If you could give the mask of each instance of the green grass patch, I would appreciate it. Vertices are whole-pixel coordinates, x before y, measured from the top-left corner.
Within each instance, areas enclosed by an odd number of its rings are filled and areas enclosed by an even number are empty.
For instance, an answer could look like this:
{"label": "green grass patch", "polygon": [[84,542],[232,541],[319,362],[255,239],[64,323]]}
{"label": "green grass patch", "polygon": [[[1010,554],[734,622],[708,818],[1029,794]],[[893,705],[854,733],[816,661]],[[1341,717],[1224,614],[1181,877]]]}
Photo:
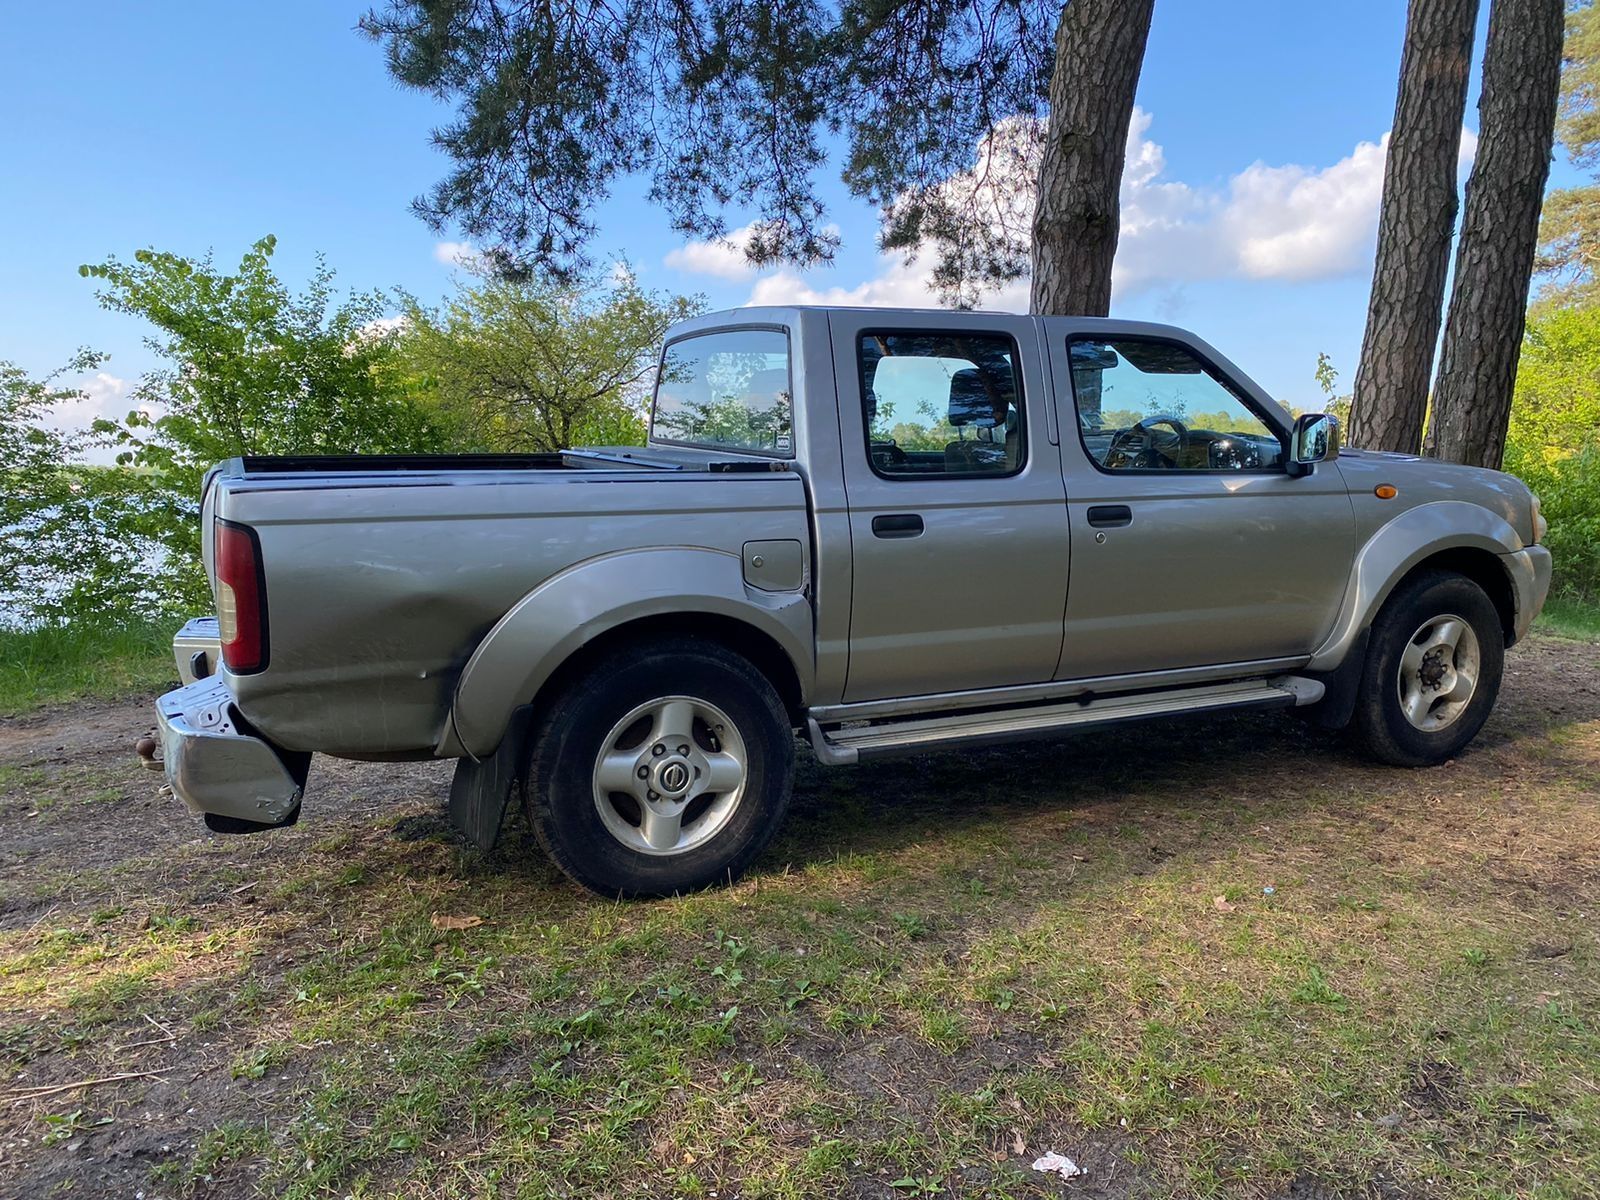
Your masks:
{"label": "green grass patch", "polygon": [[1551,596],[1533,627],[1538,631],[1561,637],[1591,641],[1600,640],[1600,602],[1590,601],[1559,596]]}
{"label": "green grass patch", "polygon": [[164,624],[103,628],[78,625],[52,625],[28,630],[0,628],[0,715],[14,716],[42,706],[86,698],[112,698],[176,684],[176,673],[171,650],[172,629]]}

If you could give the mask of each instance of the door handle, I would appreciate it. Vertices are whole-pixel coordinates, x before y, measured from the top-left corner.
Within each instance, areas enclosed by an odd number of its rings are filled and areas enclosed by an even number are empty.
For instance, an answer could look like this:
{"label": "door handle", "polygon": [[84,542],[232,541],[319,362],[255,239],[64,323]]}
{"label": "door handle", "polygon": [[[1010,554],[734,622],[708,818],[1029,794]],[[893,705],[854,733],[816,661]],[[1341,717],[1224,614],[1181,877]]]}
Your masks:
{"label": "door handle", "polygon": [[881,538],[906,538],[920,536],[924,531],[924,522],[919,514],[893,514],[875,516],[872,521],[872,530],[875,536]]}
{"label": "door handle", "polygon": [[1117,504],[1115,505],[1097,505],[1087,508],[1087,521],[1090,526],[1098,528],[1110,528],[1123,527],[1131,524],[1133,517],[1130,506]]}

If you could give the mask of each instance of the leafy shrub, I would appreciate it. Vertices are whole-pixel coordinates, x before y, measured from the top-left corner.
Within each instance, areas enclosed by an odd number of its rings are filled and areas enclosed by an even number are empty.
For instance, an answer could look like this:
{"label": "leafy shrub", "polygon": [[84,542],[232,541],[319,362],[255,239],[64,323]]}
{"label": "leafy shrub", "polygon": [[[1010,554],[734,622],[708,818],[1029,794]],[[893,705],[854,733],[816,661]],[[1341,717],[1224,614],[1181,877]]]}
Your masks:
{"label": "leafy shrub", "polygon": [[662,338],[668,326],[704,309],[703,299],[643,289],[630,271],[621,267],[605,279],[550,280],[496,275],[482,263],[467,265],[476,275],[448,303],[433,309],[404,293],[398,364],[409,388],[448,423],[460,441],[473,449],[495,451],[554,451],[577,446],[643,444],[647,430],[644,417]]}
{"label": "leafy shrub", "polygon": [[1546,542],[1554,557],[1556,593],[1577,599],[1600,600],[1600,306],[1536,310],[1528,326],[1518,370],[1517,387],[1508,433],[1504,469],[1522,478],[1540,496],[1550,529]]}
{"label": "leafy shrub", "polygon": [[[335,302],[332,271],[320,260],[305,291],[295,294],[270,269],[276,240],[269,236],[252,245],[233,274],[219,272],[208,257],[198,260],[152,250],[139,250],[130,264],[114,259],[79,270],[104,285],[99,295],[103,307],[143,318],[158,331],[145,341],[168,365],[143,377],[133,397],[138,407],[121,421],[98,421],[93,430],[102,443],[116,448],[123,469],[94,478],[108,494],[89,506],[90,522],[102,536],[74,574],[74,587],[82,592],[81,576],[100,580],[91,590],[102,608],[176,614],[204,609],[210,602],[200,560],[200,494],[203,475],[215,463],[238,455],[427,452],[446,448],[447,436],[427,408],[392,387],[383,368],[394,355],[395,331],[381,320],[387,308],[381,293],[360,294]],[[95,610],[73,602],[73,612]]]}
{"label": "leafy shrub", "polygon": [[161,518],[164,501],[151,473],[88,467],[81,462],[85,435],[51,428],[46,422],[53,406],[79,396],[75,390],[58,386],[61,375],[92,370],[105,360],[99,354],[83,350],[59,371],[37,381],[13,364],[0,361],[0,625],[83,619],[119,621],[159,605],[159,591],[151,580],[141,539],[146,525]]}
{"label": "leafy shrub", "polygon": [[1550,529],[1545,541],[1551,552],[1555,569],[1554,587],[1557,594],[1576,599],[1600,602],[1600,433],[1596,433],[1573,451],[1560,451],[1514,438],[1507,446],[1505,469],[1523,479],[1539,496]]}

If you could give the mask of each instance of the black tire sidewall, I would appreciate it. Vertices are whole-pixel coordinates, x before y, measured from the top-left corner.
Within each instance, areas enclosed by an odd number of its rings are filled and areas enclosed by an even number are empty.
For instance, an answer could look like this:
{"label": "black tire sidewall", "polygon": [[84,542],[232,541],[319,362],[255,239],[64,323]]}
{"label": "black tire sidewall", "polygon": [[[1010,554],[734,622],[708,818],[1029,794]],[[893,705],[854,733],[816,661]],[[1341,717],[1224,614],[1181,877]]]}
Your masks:
{"label": "black tire sidewall", "polygon": [[[792,787],[794,751],[792,728],[781,702],[768,681],[744,659],[713,643],[682,639],[646,647],[633,647],[606,657],[557,693],[535,726],[524,776],[528,814],[538,840],[562,870],[582,885],[603,894],[630,897],[662,896],[696,890],[736,878],[772,837],[786,812]],[[641,705],[672,694],[699,698],[724,711],[744,741],[748,764],[744,795],[727,825],[703,845],[673,856],[648,855],[625,846],[607,830],[595,806],[591,775],[604,738],[624,715]]]}
{"label": "black tire sidewall", "polygon": [[[1430,572],[1406,583],[1386,604],[1373,626],[1366,671],[1356,713],[1356,726],[1367,749],[1382,762],[1404,766],[1434,765],[1455,755],[1477,735],[1494,707],[1502,677],[1505,649],[1499,613],[1480,585],[1465,576],[1441,572]],[[1397,687],[1399,664],[1409,640],[1427,620],[1451,612],[1469,622],[1478,641],[1480,662],[1477,690],[1462,715],[1445,729],[1432,732],[1416,729],[1403,714]]]}

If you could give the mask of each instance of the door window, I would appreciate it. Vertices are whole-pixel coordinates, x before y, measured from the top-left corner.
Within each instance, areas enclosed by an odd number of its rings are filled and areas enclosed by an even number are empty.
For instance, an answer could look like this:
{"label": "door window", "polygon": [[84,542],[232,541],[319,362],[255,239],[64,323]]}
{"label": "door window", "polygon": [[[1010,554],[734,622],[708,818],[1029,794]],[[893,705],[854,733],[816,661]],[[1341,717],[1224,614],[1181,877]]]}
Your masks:
{"label": "door window", "polygon": [[1104,339],[1074,339],[1068,347],[1081,442],[1097,466],[1109,471],[1261,472],[1283,470],[1284,450],[1278,434],[1212,369],[1183,345],[1159,339],[1132,337]]}
{"label": "door window", "polygon": [[1020,470],[1025,460],[1025,433],[1016,345],[1010,336],[983,332],[863,332],[858,341],[858,363],[870,462],[877,475],[891,479],[1012,475]]}

